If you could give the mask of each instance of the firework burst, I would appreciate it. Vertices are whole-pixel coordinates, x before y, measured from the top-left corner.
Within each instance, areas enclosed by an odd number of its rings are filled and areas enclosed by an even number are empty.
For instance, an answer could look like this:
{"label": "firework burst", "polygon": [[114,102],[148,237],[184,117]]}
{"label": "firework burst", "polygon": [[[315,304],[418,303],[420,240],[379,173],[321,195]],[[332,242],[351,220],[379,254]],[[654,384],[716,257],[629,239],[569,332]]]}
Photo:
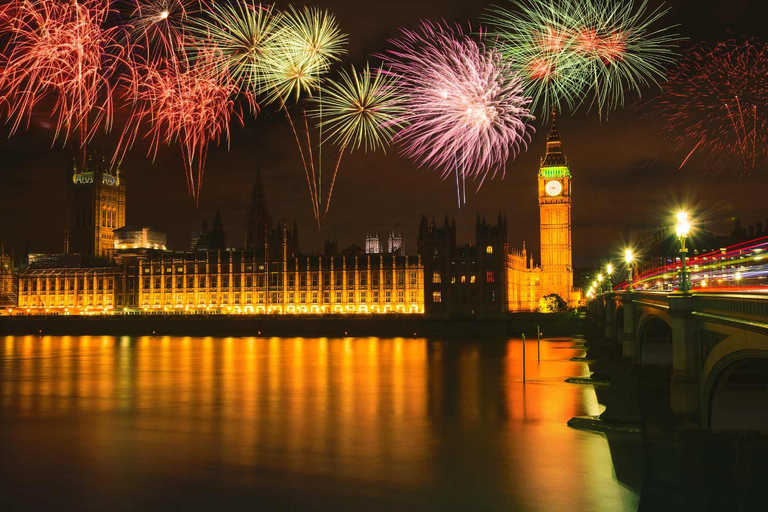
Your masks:
{"label": "firework burst", "polygon": [[405,92],[406,106],[402,120],[405,126],[394,138],[404,147],[402,153],[422,165],[440,169],[444,178],[455,172],[458,183],[466,178],[479,179],[479,187],[487,177],[502,173],[508,159],[527,147],[532,129],[526,122],[533,119],[528,108],[531,99],[524,94],[519,78],[498,52],[474,41],[458,28],[424,22],[418,31],[403,30],[403,37],[390,42],[395,47],[382,56]]}
{"label": "firework burst", "polygon": [[128,21],[127,26],[132,40],[148,54],[156,58],[171,57],[183,49],[187,40],[187,25],[191,21],[207,7],[206,0],[123,0],[123,11],[126,15]]}
{"label": "firework burst", "polygon": [[675,135],[678,147],[687,153],[680,167],[696,152],[705,155],[716,165],[734,166],[746,171],[768,162],[768,46],[762,43],[729,41],[715,44],[704,43],[695,46],[685,54],[679,65],[670,72],[659,100],[654,107],[655,114],[662,120],[664,132]]}
{"label": "firework burst", "polygon": [[222,54],[221,64],[227,67],[229,73],[235,81],[252,94],[270,93],[271,84],[266,77],[274,77],[274,72],[268,73],[267,63],[277,66],[278,62],[274,57],[268,60],[268,55],[277,45],[278,28],[280,24],[281,14],[272,7],[246,1],[229,4],[214,4],[207,17],[198,19],[193,22],[190,30],[195,36],[194,46],[198,48],[214,48]]}
{"label": "firework burst", "polygon": [[546,116],[553,106],[567,105],[573,111],[586,102],[597,107],[600,112],[623,105],[626,91],[633,90],[639,94],[642,88],[656,83],[663,78],[665,68],[676,60],[676,43],[681,39],[666,28],[652,28],[669,11],[661,8],[648,12],[646,0],[636,6],[633,0],[514,0],[516,11],[494,6],[485,19],[493,28],[492,34],[496,36],[498,49],[512,62],[515,69],[524,79],[524,87],[533,96],[534,104]]}
{"label": "firework burst", "polygon": [[322,9],[307,7],[297,10],[291,6],[280,18],[276,35],[270,41],[267,47],[264,67],[267,101],[277,100],[284,102],[291,98],[298,100],[302,93],[310,94],[320,88],[322,76],[329,70],[331,63],[338,61],[345,50],[347,36],[341,32],[333,15]]}
{"label": "firework burst", "polygon": [[[339,155],[334,171],[326,203],[325,213],[327,214],[341,159],[347,147],[351,152],[362,147],[366,152],[380,149],[385,151],[397,130],[402,128],[400,120],[405,112],[401,88],[393,77],[379,71],[372,72],[368,64],[359,71],[353,67],[349,73],[343,70],[339,74],[339,80],[328,82],[325,91],[324,109],[325,115],[320,124],[326,128],[326,138],[339,146]],[[320,103],[316,100],[317,107],[312,112],[317,117],[321,117]]]}
{"label": "firework burst", "polygon": [[323,139],[321,119],[316,167],[306,110],[303,114],[307,147],[305,151],[286,103],[292,99],[298,102],[302,94],[312,95],[318,92],[320,115],[322,119],[322,80],[333,62],[338,61],[345,50],[347,36],[341,32],[334,16],[326,10],[308,7],[297,9],[291,7],[280,18],[277,32],[268,45],[265,53],[264,70],[264,95],[260,96],[265,103],[277,101],[288,119],[295,137],[306,176],[314,213],[319,227],[320,223],[320,206],[322,198],[322,143]]}
{"label": "firework burst", "polygon": [[121,29],[117,27],[107,28],[105,24],[111,13],[109,0],[87,0],[64,2],[52,0],[23,0],[8,3],[0,11],[0,53],[2,57],[0,73],[0,105],[7,120],[11,122],[11,134],[30,120],[33,111],[52,101],[51,115],[56,118],[55,139],[63,133],[65,139],[74,132],[78,132],[82,144],[91,139],[99,126],[109,129],[112,121],[113,107],[113,79],[128,54]]}
{"label": "firework burst", "polygon": [[[208,145],[212,142],[218,143],[222,137],[229,140],[231,122],[233,117],[242,124],[242,112],[237,101],[239,86],[221,63],[221,54],[214,51],[204,51],[194,60],[179,58],[147,61],[139,66],[136,75],[137,83],[131,86],[134,109],[121,141],[122,153],[133,144],[138,134],[144,131],[144,136],[150,139],[150,154],[156,154],[160,145],[177,143],[181,146],[190,194],[199,201]],[[257,107],[248,93],[240,93],[255,111]]]}

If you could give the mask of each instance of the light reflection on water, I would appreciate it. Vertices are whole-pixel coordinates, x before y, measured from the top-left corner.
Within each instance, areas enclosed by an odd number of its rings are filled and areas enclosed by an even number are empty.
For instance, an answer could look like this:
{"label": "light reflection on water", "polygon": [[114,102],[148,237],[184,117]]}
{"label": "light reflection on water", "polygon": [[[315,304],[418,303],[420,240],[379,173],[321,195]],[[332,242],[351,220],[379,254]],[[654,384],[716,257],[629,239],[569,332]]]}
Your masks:
{"label": "light reflection on water", "polygon": [[[443,342],[422,339],[326,338],[52,337],[5,337],[0,378],[0,491],[12,506],[67,504],[82,508],[143,508],[173,505],[197,508],[260,504],[271,507],[400,509],[635,510],[638,497],[615,481],[608,445],[602,436],[568,429],[565,422],[573,416],[600,412],[591,387],[563,383],[565,377],[585,374],[586,365],[567,361],[580,352],[567,340],[542,343],[542,363],[536,363],[536,341],[527,342],[527,384],[522,384],[521,341]],[[45,492],[41,492],[41,475],[45,475]]]}

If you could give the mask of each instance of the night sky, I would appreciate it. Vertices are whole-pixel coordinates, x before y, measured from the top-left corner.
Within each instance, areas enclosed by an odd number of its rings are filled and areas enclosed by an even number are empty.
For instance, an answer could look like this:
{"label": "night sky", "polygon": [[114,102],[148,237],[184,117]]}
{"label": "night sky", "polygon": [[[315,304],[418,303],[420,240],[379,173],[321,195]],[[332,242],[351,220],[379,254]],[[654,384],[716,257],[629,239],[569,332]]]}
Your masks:
{"label": "night sky", "polygon": [[[474,242],[474,219],[478,212],[494,219],[500,211],[508,216],[510,245],[521,248],[524,239],[538,260],[538,217],[536,176],[548,126],[535,122],[537,131],[527,151],[506,164],[506,178],[487,181],[478,193],[468,195],[466,210],[457,211],[454,184],[440,181],[438,171],[417,167],[392,148],[387,154],[354,152],[343,160],[330,211],[320,232],[314,224],[304,173],[287,120],[270,106],[243,127],[234,127],[230,147],[211,145],[199,208],[188,195],[178,146],[163,147],[154,162],[146,157],[146,148],[138,143],[122,165],[128,189],[127,224],[151,227],[168,233],[169,249],[185,249],[204,218],[211,222],[217,207],[221,209],[230,247],[240,247],[244,239],[244,222],[257,167],[260,163],[267,199],[273,218],[299,222],[301,249],[307,253],[320,247],[324,237],[337,237],[340,249],[354,242],[362,246],[366,233],[400,229],[405,233],[407,250],[414,251],[420,214],[441,220],[445,214],[456,217],[460,242]],[[743,176],[738,170],[707,165],[703,160],[689,161],[681,171],[677,169],[685,154],[674,152],[651,118],[644,117],[644,111],[632,105],[601,120],[595,110],[560,116],[558,126],[573,176],[574,265],[587,267],[670,218],[670,213],[681,202],[689,204],[697,220],[716,232],[731,232],[731,218],[739,215],[747,225],[768,215],[765,197],[768,174],[765,165]],[[61,142],[51,148],[52,133],[38,115],[29,130],[0,141],[0,241],[20,255],[29,241],[32,252],[60,252],[63,248],[66,168]],[[397,27],[415,27],[420,19],[472,22],[492,2],[339,0],[314,3],[328,7],[336,14],[341,28],[350,35],[349,54],[344,64],[364,62],[369,55],[386,49],[386,39],[397,35]],[[745,0],[710,1],[691,0],[671,2],[669,21],[693,42],[765,35],[764,20],[758,2]],[[111,152],[113,141],[108,137],[100,141]],[[324,164],[330,170],[332,157]],[[653,97],[652,90],[642,100]]]}

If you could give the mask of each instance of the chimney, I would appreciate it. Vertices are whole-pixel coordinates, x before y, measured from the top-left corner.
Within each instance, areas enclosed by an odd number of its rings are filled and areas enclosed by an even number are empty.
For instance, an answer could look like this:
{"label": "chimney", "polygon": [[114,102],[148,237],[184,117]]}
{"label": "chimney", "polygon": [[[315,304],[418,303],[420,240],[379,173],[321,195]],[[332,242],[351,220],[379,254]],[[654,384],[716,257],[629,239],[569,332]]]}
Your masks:
{"label": "chimney", "polygon": [[756,224],[756,230],[757,234],[762,234],[763,230],[763,226],[762,221],[757,221]]}
{"label": "chimney", "polygon": [[753,225],[749,225],[748,228],[748,235],[751,237],[755,236],[754,235],[754,227]]}

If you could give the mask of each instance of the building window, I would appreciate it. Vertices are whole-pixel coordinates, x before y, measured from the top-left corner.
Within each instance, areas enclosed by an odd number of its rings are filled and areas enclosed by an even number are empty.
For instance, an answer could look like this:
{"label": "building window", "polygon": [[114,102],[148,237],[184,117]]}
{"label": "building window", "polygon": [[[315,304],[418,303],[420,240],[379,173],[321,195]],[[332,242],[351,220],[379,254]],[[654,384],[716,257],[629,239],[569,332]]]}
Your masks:
{"label": "building window", "polygon": [[488,255],[492,255],[493,253],[493,247],[490,245],[489,244],[486,248],[486,252]]}
{"label": "building window", "polygon": [[466,283],[466,277],[467,276],[463,275],[461,277],[461,283]]}
{"label": "building window", "polygon": [[441,283],[441,275],[439,271],[434,271],[432,277],[432,281],[434,284],[438,284]]}
{"label": "building window", "polygon": [[411,271],[410,274],[410,285],[412,285],[412,286],[417,284],[417,275],[416,271]]}
{"label": "building window", "polygon": [[476,282],[476,276],[474,275],[472,275],[470,279],[471,284]]}
{"label": "building window", "polygon": [[367,273],[365,272],[360,272],[360,285],[363,286],[367,286]]}
{"label": "building window", "polygon": [[494,281],[494,275],[493,271],[490,271],[490,270],[486,272],[486,282],[489,283],[493,283]]}
{"label": "building window", "polygon": [[438,303],[442,302],[441,297],[441,292],[439,291],[433,291],[432,294],[432,299],[433,303]]}

